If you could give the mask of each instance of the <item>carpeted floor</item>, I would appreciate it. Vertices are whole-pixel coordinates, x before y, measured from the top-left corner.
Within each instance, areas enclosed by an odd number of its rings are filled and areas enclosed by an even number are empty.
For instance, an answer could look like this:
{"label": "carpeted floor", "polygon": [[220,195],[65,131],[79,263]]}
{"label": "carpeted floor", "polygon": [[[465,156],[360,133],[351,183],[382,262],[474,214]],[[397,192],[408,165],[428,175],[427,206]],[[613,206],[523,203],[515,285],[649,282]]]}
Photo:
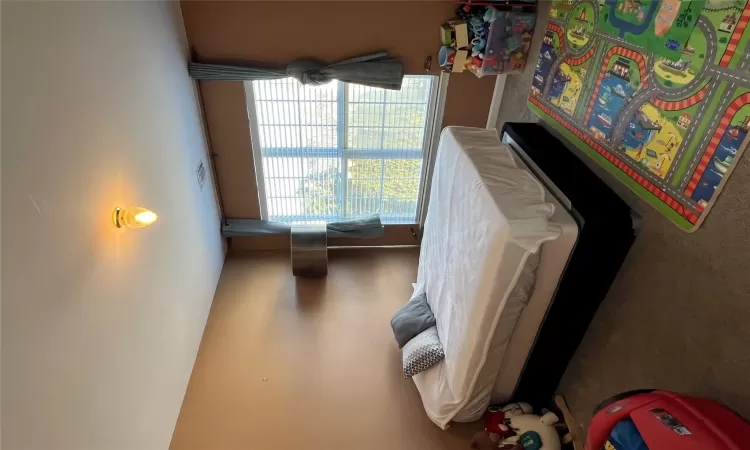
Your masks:
{"label": "carpeted floor", "polygon": [[390,317],[411,295],[411,284],[416,278],[419,249],[331,250],[328,277],[318,279],[296,279],[292,276],[288,253],[260,255],[228,255],[170,448],[174,450],[284,450],[288,449],[467,450],[472,433],[482,426],[477,424],[453,425],[444,433],[427,418],[413,382],[403,378],[400,353],[390,328]]}
{"label": "carpeted floor", "polygon": [[589,419],[592,409],[598,402],[615,393],[636,388],[651,387],[673,390],[713,398],[724,403],[746,418],[750,418],[750,274],[750,161],[746,155],[739,162],[726,187],[701,228],[693,234],[685,233],[639,199],[610,175],[588,161],[589,165],[644,217],[644,225],[607,297],[599,309],[560,386],[575,414],[582,419]]}

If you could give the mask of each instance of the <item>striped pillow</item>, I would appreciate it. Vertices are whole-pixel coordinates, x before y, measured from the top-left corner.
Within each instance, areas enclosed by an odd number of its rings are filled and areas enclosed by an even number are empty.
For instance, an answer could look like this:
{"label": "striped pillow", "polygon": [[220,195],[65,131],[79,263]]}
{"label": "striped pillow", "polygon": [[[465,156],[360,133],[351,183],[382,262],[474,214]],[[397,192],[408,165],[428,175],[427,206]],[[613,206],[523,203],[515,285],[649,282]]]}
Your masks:
{"label": "striped pillow", "polygon": [[405,379],[411,377],[429,368],[440,361],[445,357],[444,351],[439,340],[436,325],[425,330],[406,343],[402,350],[403,362],[403,371]]}

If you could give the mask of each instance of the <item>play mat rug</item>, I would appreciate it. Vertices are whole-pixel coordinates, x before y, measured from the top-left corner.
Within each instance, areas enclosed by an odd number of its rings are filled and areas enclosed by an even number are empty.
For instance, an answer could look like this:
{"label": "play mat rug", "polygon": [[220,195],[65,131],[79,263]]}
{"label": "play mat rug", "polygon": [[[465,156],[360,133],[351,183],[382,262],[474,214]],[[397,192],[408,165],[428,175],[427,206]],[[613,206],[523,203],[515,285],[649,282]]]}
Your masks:
{"label": "play mat rug", "polygon": [[683,229],[691,232],[699,227],[747,145],[746,139],[750,125],[750,31],[746,30],[750,17],[750,0],[708,0],[704,1],[654,0],[555,0],[552,5],[529,98],[530,108],[563,136],[612,173],[653,206]]}

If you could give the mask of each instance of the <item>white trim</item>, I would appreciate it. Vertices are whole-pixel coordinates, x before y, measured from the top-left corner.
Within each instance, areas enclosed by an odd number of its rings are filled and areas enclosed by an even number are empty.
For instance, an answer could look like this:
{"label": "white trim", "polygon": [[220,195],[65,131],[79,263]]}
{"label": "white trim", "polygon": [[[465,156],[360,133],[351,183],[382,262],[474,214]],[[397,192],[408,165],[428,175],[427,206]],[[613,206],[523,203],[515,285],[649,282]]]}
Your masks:
{"label": "white trim", "polygon": [[254,91],[251,80],[243,83],[246,97],[246,103],[248,115],[251,139],[251,143],[255,172],[258,197],[261,219],[267,220],[268,216],[267,201],[265,189],[265,181],[263,164],[263,160],[261,152],[261,146],[259,140],[259,133],[255,108]]}
{"label": "white trim", "polygon": [[488,129],[493,129],[497,127],[497,121],[507,78],[507,74],[499,74],[496,78],[496,82],[494,87],[492,100],[489,109],[486,127]]}
{"label": "white trim", "polygon": [[433,169],[440,137],[450,77],[449,73],[442,72],[439,77],[437,85],[433,84],[433,91],[435,94],[431,96],[431,102],[430,106],[431,116],[429,139],[423,160],[419,198],[417,213],[417,222],[420,227],[424,227],[430,195]]}

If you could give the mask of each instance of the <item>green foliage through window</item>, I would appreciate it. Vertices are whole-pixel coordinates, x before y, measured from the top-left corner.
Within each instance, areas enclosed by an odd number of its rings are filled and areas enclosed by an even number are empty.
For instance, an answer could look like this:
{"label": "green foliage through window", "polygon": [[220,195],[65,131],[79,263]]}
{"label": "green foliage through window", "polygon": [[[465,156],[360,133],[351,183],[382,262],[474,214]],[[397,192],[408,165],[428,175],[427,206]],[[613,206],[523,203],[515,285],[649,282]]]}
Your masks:
{"label": "green foliage through window", "polygon": [[379,213],[384,222],[413,222],[417,206],[433,76],[406,76],[400,92],[334,82],[320,87],[301,86],[286,80],[252,82],[255,101],[255,112],[263,161],[266,197],[270,220],[301,221],[337,220]]}

